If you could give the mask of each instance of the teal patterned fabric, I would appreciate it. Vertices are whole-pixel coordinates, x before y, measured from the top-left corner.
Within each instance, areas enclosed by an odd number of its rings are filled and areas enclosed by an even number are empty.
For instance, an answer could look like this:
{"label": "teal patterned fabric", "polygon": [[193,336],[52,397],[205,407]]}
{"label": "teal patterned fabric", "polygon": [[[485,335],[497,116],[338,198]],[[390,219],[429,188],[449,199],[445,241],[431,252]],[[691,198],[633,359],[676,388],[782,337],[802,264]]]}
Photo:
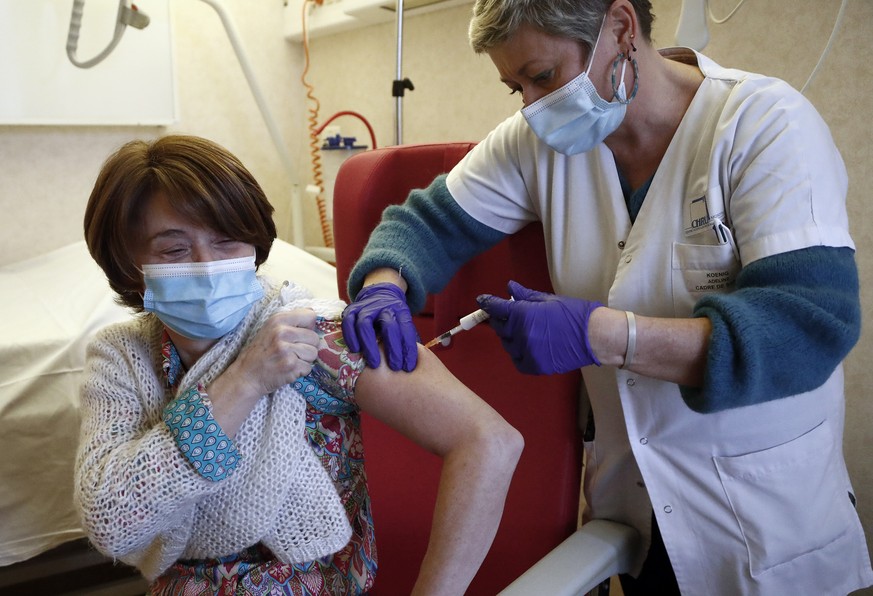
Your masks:
{"label": "teal patterned fabric", "polygon": [[236,446],[227,436],[214,419],[211,410],[204,401],[200,388],[193,387],[169,403],[164,409],[164,422],[170,430],[182,453],[200,475],[213,482],[219,481],[231,475],[240,460]]}

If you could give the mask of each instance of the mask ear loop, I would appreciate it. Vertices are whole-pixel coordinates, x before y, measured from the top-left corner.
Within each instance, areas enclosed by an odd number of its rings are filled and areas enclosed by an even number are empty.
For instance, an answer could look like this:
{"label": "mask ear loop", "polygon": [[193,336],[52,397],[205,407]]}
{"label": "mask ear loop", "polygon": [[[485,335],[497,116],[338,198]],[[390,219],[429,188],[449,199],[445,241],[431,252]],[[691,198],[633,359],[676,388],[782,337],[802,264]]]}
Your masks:
{"label": "mask ear loop", "polygon": [[593,64],[594,55],[600,40],[606,20],[606,15],[605,15],[598,33],[594,46],[592,46],[590,54],[588,59],[588,63],[584,72],[587,77]]}
{"label": "mask ear loop", "polygon": [[[620,52],[613,63],[611,79],[614,98],[620,103],[627,105],[634,99],[638,91],[639,83],[639,74],[638,65],[636,60]],[[626,99],[622,99],[619,93],[620,87],[623,82],[628,62],[630,62],[633,72],[633,88],[631,93]],[[616,72],[621,62],[621,72],[617,81]]]}

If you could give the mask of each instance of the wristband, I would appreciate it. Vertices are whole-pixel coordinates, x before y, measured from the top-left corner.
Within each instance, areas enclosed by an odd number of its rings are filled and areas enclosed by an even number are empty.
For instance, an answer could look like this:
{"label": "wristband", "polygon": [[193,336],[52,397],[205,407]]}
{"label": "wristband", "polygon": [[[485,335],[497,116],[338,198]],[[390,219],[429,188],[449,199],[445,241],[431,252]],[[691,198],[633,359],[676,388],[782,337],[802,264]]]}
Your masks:
{"label": "wristband", "polygon": [[636,347],[636,323],[634,313],[625,310],[625,314],[627,319],[627,345],[625,358],[623,363],[620,368],[623,369],[627,369],[632,365]]}

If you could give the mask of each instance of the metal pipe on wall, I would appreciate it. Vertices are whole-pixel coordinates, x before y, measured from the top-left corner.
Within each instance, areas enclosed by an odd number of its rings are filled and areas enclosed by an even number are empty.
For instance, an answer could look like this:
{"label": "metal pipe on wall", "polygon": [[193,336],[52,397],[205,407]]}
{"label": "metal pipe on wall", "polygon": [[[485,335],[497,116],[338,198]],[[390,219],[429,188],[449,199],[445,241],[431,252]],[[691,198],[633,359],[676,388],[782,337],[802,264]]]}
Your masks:
{"label": "metal pipe on wall", "polygon": [[396,0],[396,77],[393,92],[395,99],[395,127],[394,144],[398,145],[402,144],[402,113],[403,87],[402,66],[403,44],[404,0]]}
{"label": "metal pipe on wall", "polygon": [[234,23],[220,0],[200,0],[213,8],[219,16],[241,67],[281,161],[292,183],[292,193],[290,201],[292,233],[291,232],[292,244],[300,248],[304,248],[303,213],[302,199],[292,160],[277,124],[267,103],[241,42]]}

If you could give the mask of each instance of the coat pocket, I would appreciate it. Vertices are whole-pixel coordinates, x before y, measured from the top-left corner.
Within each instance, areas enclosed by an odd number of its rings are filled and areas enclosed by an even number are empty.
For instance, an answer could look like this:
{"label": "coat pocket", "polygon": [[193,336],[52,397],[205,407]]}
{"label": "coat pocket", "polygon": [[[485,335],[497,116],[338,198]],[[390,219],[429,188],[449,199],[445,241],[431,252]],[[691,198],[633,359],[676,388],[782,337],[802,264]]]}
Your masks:
{"label": "coat pocket", "polygon": [[733,239],[728,237],[724,244],[694,244],[674,243],[672,250],[672,283],[674,314],[679,317],[689,317],[694,305],[702,296],[712,293],[724,293],[733,290],[740,265],[736,255],[736,248],[733,244]]}
{"label": "coat pocket", "polygon": [[720,479],[747,546],[751,575],[755,577],[774,567],[826,546],[851,530],[854,514],[842,473],[841,456],[836,447],[830,424],[826,421],[796,439],[769,449],[739,456],[714,458]]}

